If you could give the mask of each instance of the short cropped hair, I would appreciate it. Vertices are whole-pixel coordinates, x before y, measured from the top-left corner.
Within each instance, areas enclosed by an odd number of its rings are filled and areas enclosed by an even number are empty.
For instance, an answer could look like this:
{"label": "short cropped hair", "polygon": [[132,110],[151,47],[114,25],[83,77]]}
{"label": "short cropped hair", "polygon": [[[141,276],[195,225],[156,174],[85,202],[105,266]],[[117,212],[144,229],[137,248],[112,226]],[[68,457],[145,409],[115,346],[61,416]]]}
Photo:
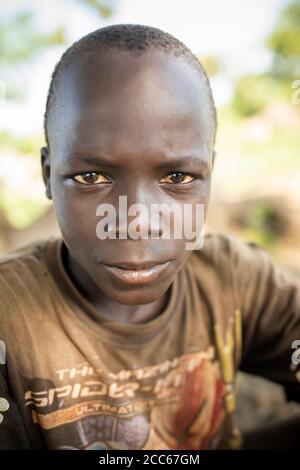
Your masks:
{"label": "short cropped hair", "polygon": [[168,54],[184,58],[190,65],[198,70],[204,80],[208,95],[210,108],[210,117],[213,136],[213,142],[215,142],[217,123],[217,114],[211,88],[208,77],[202,65],[199,60],[185,44],[168,33],[154,27],[136,24],[121,24],[104,27],[96,30],[84,36],[73,44],[65,51],[56,65],[52,74],[46,104],[46,109],[44,115],[44,133],[47,146],[49,145],[47,126],[50,112],[55,100],[55,91],[59,75],[63,72],[64,68],[76,57],[77,57],[84,51],[92,51],[100,49],[117,49],[127,51],[146,51],[150,49],[157,49],[165,51]]}

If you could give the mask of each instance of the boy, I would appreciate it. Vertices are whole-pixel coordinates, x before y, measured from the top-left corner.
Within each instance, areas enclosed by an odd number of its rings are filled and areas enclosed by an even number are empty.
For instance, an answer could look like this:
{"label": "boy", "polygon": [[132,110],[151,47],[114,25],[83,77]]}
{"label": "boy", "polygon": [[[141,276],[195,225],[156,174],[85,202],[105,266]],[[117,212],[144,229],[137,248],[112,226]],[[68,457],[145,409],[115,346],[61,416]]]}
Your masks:
{"label": "boy", "polygon": [[[2,257],[0,272],[0,337],[6,349],[0,377],[0,447],[6,449],[196,449],[239,448],[243,442],[234,422],[235,400],[234,380],[237,369],[254,372],[284,385],[288,398],[300,400],[298,357],[292,345],[300,338],[300,288],[282,274],[262,248],[228,235],[205,235],[204,247],[193,251],[185,249],[186,237],[170,240],[163,238],[160,225],[154,227],[159,236],[136,239],[120,237],[123,227],[118,227],[117,237],[100,239],[96,234],[98,206],[102,204],[118,205],[119,196],[126,195],[128,206],[138,203],[148,207],[153,204],[203,205],[205,218],[209,200],[216,128],[216,114],[209,82],[196,57],[178,40],[158,29],[139,25],[118,25],[100,29],[83,38],[66,51],[53,73],[45,115],[46,146],[40,150],[47,197],[53,201],[62,236],[35,243]],[[139,220],[140,228],[145,229],[142,216]]]}

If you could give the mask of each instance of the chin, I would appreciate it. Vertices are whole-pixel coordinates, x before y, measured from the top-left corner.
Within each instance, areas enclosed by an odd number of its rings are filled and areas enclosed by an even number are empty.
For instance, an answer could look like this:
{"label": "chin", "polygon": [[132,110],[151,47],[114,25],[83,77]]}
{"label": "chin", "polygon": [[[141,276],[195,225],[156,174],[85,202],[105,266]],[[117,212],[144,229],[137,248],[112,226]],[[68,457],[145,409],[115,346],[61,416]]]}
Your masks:
{"label": "chin", "polygon": [[121,304],[132,305],[139,305],[148,304],[156,301],[166,293],[170,284],[162,288],[162,286],[156,287],[145,286],[136,288],[132,288],[124,290],[114,289],[109,289],[102,290],[105,296],[109,297],[116,302]]}

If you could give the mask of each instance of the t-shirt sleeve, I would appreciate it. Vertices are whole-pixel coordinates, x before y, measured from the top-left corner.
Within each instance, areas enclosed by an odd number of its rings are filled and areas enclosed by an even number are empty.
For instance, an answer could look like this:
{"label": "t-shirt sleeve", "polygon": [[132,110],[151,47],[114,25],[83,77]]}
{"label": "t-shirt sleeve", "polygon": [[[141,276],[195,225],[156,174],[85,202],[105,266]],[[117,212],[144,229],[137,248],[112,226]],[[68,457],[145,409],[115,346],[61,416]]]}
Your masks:
{"label": "t-shirt sleeve", "polygon": [[27,436],[22,419],[19,413],[16,403],[13,399],[9,391],[6,379],[4,373],[4,366],[2,363],[0,366],[0,450],[18,450],[29,449],[29,445]]}
{"label": "t-shirt sleeve", "polygon": [[234,279],[236,290],[237,302],[242,314],[243,330],[243,351],[240,369],[250,373],[256,374],[283,385],[288,399],[300,402],[300,281],[288,273],[276,263],[268,252],[256,243],[245,242],[235,238],[231,238]]}

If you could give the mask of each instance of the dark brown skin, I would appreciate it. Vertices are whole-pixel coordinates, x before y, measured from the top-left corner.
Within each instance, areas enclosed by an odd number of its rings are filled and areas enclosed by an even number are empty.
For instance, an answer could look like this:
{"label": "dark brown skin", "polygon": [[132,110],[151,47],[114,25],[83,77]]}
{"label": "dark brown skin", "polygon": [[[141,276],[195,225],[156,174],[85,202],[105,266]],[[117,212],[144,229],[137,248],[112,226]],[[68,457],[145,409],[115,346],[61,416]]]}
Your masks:
{"label": "dark brown skin", "polygon": [[[144,203],[149,209],[151,203],[205,204],[206,213],[210,195],[213,154],[212,130],[208,117],[208,94],[203,79],[184,59],[173,57],[161,51],[149,51],[142,53],[111,50],[86,57],[79,57],[69,65],[60,78],[56,95],[58,105],[52,109],[48,126],[49,148],[41,148],[43,174],[47,197],[53,200],[58,221],[67,250],[65,262],[67,271],[78,289],[93,306],[104,312],[110,319],[125,323],[144,323],[159,315],[168,300],[169,288],[175,276],[192,252],[184,248],[187,240],[145,239],[114,239],[100,240],[96,235],[96,226],[100,219],[96,215],[96,207],[101,203],[112,203],[118,208],[119,195],[128,195],[128,207],[135,203]],[[155,264],[172,260],[166,270],[154,281],[142,286],[127,285],[115,279],[101,263],[113,265],[131,263],[137,267],[150,260]],[[83,173],[97,172],[99,176],[95,183]],[[84,176],[87,184],[74,180],[75,175]],[[176,175],[170,176],[175,172],[184,173],[184,177]]]}

